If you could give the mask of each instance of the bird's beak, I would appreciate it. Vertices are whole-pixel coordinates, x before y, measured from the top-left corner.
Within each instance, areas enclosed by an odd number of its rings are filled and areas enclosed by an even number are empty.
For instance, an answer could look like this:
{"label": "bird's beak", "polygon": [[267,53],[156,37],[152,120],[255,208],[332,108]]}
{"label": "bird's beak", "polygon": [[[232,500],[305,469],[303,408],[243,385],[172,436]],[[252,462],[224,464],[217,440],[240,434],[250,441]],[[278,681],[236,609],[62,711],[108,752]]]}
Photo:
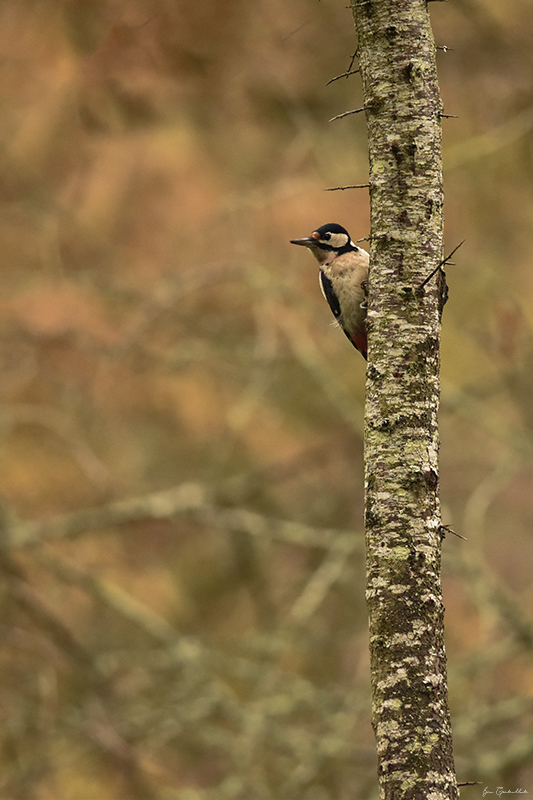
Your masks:
{"label": "bird's beak", "polygon": [[297,245],[305,246],[308,247],[312,246],[316,244],[316,238],[312,237],[309,237],[305,238],[298,239],[292,240],[290,240],[290,243]]}

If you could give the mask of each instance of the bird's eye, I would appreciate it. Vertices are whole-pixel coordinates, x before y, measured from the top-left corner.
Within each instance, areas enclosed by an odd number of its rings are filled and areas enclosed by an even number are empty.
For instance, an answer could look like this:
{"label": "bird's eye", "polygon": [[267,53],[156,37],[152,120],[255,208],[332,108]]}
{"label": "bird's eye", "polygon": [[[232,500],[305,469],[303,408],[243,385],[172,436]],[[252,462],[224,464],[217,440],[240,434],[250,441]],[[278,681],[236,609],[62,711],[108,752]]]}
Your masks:
{"label": "bird's eye", "polygon": [[328,241],[331,239],[331,233],[327,232],[322,236],[323,240]]}

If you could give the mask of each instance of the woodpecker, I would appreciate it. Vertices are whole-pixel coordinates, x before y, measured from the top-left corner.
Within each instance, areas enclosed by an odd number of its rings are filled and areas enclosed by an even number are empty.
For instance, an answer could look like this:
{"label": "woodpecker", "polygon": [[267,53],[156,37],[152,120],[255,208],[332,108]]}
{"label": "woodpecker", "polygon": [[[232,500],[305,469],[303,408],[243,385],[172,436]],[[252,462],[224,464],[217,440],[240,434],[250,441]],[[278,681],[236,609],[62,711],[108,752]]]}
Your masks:
{"label": "woodpecker", "polygon": [[366,283],[368,276],[369,254],[354,244],[345,228],[335,223],[328,223],[316,229],[306,238],[291,240],[291,244],[306,246],[320,264],[319,277],[320,287],[338,323],[350,341],[363,356],[367,360],[366,305]]}

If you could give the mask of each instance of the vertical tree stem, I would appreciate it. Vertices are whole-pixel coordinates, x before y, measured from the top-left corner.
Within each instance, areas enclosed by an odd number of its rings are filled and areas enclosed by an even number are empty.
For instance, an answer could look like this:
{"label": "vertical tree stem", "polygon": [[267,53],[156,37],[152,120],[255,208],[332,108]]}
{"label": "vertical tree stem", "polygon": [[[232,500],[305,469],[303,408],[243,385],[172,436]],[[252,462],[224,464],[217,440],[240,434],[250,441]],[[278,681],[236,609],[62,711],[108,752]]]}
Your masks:
{"label": "vertical tree stem", "polygon": [[426,0],[351,0],[359,44],[359,54],[369,138],[371,217],[371,266],[368,315],[369,357],[365,422],[366,537],[367,545],[367,599],[369,607],[373,721],[377,744],[381,797],[393,800],[412,798],[439,800],[457,797],[448,706],[440,566],[441,524],[438,484],[438,419],[440,358],[439,275],[420,288],[426,276],[440,263],[443,251],[443,201],[441,144],[441,106],[436,69],[436,53]]}

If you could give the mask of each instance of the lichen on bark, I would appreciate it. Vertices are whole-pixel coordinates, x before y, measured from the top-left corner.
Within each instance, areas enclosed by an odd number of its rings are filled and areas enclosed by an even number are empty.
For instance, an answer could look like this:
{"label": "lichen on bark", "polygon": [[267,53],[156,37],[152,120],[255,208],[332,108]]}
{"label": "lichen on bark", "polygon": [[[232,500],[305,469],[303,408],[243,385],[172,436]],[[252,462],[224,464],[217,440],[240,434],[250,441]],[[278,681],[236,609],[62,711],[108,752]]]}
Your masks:
{"label": "lichen on bark", "polygon": [[436,51],[426,2],[419,0],[352,0],[369,140],[369,176],[371,207],[371,263],[368,306],[369,357],[365,419],[365,451],[367,571],[367,599],[369,611],[373,715],[378,755],[378,771],[382,798],[428,798],[444,800],[457,797],[448,706],[441,574],[441,522],[438,485],[438,420],[440,353],[439,276],[420,289],[425,278],[441,262],[443,250],[443,202],[441,140],[442,107],[436,69]]}

